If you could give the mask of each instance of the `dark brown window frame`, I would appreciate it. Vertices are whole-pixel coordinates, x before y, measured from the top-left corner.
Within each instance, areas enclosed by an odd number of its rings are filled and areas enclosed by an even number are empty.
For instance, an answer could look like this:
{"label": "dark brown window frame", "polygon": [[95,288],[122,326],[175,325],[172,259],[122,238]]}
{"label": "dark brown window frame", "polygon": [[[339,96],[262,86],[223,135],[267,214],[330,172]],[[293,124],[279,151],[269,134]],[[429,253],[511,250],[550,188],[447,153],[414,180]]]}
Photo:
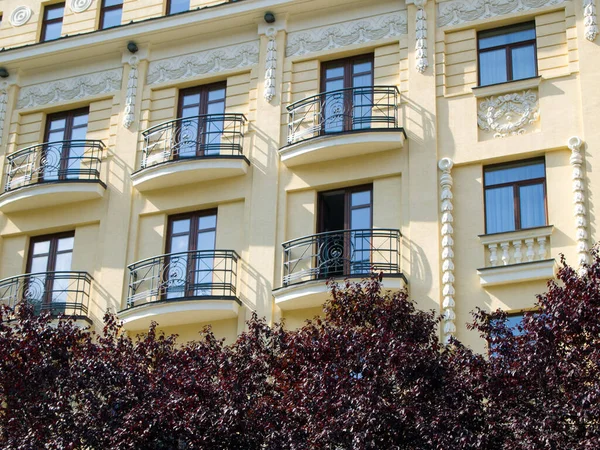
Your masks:
{"label": "dark brown window frame", "polygon": [[371,226],[373,226],[373,184],[371,183],[345,188],[341,188],[318,192],[318,204],[317,209],[318,213],[317,226],[317,232],[320,233],[324,232],[324,214],[323,207],[324,209],[323,196],[328,194],[341,193],[343,192],[345,196],[344,201],[344,230],[350,229],[350,223],[351,211],[354,209],[359,209],[364,207],[364,205],[356,208],[352,208],[351,203],[351,195],[356,192],[365,191],[369,190],[371,194],[370,197],[370,216]]}
{"label": "dark brown window frame", "polygon": [[[45,273],[55,272],[57,255],[65,253],[73,253],[74,248],[69,251],[58,251],[58,240],[65,238],[75,237],[75,231],[70,231],[50,234],[37,236],[30,238],[26,266],[26,274],[30,274],[34,255],[33,256],[34,245],[39,242],[50,241],[50,244],[48,254],[48,261]],[[49,294],[53,291],[54,277],[46,277],[45,282],[45,292],[42,304],[49,304],[52,300]],[[34,256],[40,256],[41,254]]]}
{"label": "dark brown window frame", "polygon": [[105,14],[108,12],[119,9],[122,11],[123,7],[124,0],[121,0],[121,3],[116,5],[109,6],[105,6],[106,0],[101,0],[100,18],[99,27],[100,30],[105,29],[104,26]]}
{"label": "dark brown window frame", "polygon": [[[477,33],[477,58],[478,80],[478,87],[488,86],[522,80],[520,79],[514,80],[512,76],[513,63],[512,60],[512,49],[527,46],[533,44],[534,48],[534,54],[535,74],[532,78],[537,77],[539,73],[538,69],[537,50],[537,31],[535,25],[535,21],[529,21],[486,30],[482,30]],[[505,52],[507,76],[507,80],[502,82],[483,85],[481,83],[481,75],[480,54],[504,48]],[[531,25],[536,35],[532,40],[520,41],[515,43],[495,46],[484,49],[480,49],[480,35],[489,32],[500,32],[504,30],[508,31],[512,28],[517,28],[525,25]]]}
{"label": "dark brown window frame", "polygon": [[[520,194],[519,187],[540,184],[542,181],[544,194],[544,204],[545,224],[541,226],[548,226],[547,186],[546,163],[544,156],[525,160],[520,160],[483,166],[483,181],[484,193],[483,197],[484,203],[484,221],[485,231],[487,235],[487,208],[486,191],[489,189],[495,189],[504,187],[513,186],[513,203],[515,226],[515,230],[497,232],[491,234],[497,234],[521,231],[530,228],[521,228]],[[533,163],[539,163],[543,163],[544,169],[544,177],[520,181],[497,184],[490,186],[486,186],[485,177],[488,170],[506,166],[511,166],[516,167]]]}
{"label": "dark brown window frame", "polygon": [[[327,81],[339,79],[343,80],[343,89],[348,89],[353,87],[353,79],[354,75],[371,74],[371,86],[373,86],[375,78],[374,75],[375,70],[374,61],[374,53],[368,53],[332,60],[321,62],[320,77],[320,92],[323,94],[327,92],[326,87]],[[371,70],[368,72],[353,73],[354,64],[362,61],[371,63]],[[343,77],[327,78],[326,75],[328,69],[339,66],[343,67]],[[344,122],[342,132],[353,131],[352,119],[349,115]],[[351,91],[344,97],[344,103],[353,104],[354,99]],[[321,134],[328,134],[324,125],[321,129]]]}
{"label": "dark brown window frame", "polygon": [[[48,24],[52,24],[60,22],[62,24],[64,20],[64,10],[66,6],[66,2],[57,3],[51,4],[44,6],[42,25],[40,38],[40,42],[49,42],[45,39],[46,29]],[[59,18],[47,20],[47,16],[49,11],[60,8],[61,6],[63,9],[63,15]],[[57,38],[49,40],[55,40]]]}
{"label": "dark brown window frame", "polygon": [[[173,236],[189,234],[188,248],[187,252],[192,252],[197,251],[197,243],[198,232],[215,231],[215,247],[216,245],[216,237],[218,214],[217,216],[218,208],[212,208],[210,209],[190,212],[172,215],[168,215],[168,220],[166,242],[165,249],[167,254],[171,254],[171,243]],[[181,233],[173,234],[173,222],[183,219],[190,219],[190,229],[189,233]],[[198,226],[200,217],[212,216],[215,215],[215,226],[211,228],[199,229]],[[188,266],[186,269],[186,280],[189,285],[193,285],[195,273],[194,268],[188,261]],[[192,292],[186,289],[183,298],[193,297]],[[168,290],[166,289],[162,295],[162,300],[167,300]],[[168,256],[164,264],[168,264],[170,259]]]}
{"label": "dark brown window frame", "polygon": [[[89,114],[89,106],[50,114],[47,114],[44,135],[44,143],[48,142],[50,131],[50,125],[53,120],[65,118],[65,134],[67,138],[62,141],[66,142],[72,140],[73,122],[74,118],[78,115],[83,115],[83,113]],[[60,163],[59,174],[59,180],[63,180],[67,179],[67,173],[69,161],[66,154],[70,151],[70,146],[63,146]],[[86,124],[86,128],[89,124],[89,120]],[[43,180],[43,174],[39,177]]]}
{"label": "dark brown window frame", "polygon": [[[181,119],[183,115],[183,100],[186,95],[198,93],[200,98],[199,107],[199,115],[207,114],[208,106],[213,103],[218,103],[222,100],[208,102],[208,95],[211,90],[224,89],[225,93],[223,101],[226,106],[227,90],[227,80],[218,82],[182,89],[179,91],[177,112],[177,117]],[[197,134],[196,157],[201,157],[205,155],[204,147],[206,136],[200,127],[198,127]],[[173,159],[179,159],[178,153],[174,153]],[[178,129],[176,133],[180,133]]]}

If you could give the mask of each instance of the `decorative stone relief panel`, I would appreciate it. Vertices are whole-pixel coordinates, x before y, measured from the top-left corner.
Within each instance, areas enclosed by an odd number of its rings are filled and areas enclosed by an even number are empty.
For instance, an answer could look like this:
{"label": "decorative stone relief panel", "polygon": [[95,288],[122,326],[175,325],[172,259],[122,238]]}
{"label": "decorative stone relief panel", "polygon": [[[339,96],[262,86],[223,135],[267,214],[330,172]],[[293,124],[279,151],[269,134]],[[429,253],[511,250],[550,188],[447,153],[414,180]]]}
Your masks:
{"label": "decorative stone relief panel", "polygon": [[197,76],[203,74],[242,68],[249,67],[258,63],[259,51],[259,43],[257,41],[251,43],[219,48],[187,55],[151,62],[148,69],[147,84],[153,84]]}
{"label": "decorative stone relief panel", "polygon": [[597,18],[597,14],[596,9],[595,0],[583,0],[584,14],[584,34],[586,39],[593,42],[596,38],[598,34]]}
{"label": "decorative stone relief panel", "polygon": [[534,127],[539,118],[539,114],[538,110],[539,106],[537,91],[533,90],[529,90],[518,93],[512,93],[484,98],[479,101],[477,119],[479,128],[483,131],[492,134],[494,138],[499,138],[514,135],[518,135],[523,134]]}
{"label": "decorative stone relief panel", "polygon": [[92,5],[93,1],[94,0],[72,0],[69,2],[69,6],[72,11],[76,13],[80,13],[86,11]]}
{"label": "decorative stone relief panel", "polygon": [[441,189],[440,200],[441,223],[442,251],[441,255],[442,263],[442,290],[443,299],[442,303],[443,315],[443,328],[444,340],[447,344],[451,337],[456,333],[455,318],[455,302],[454,298],[455,294],[454,284],[455,280],[454,274],[453,227],[453,196],[452,192],[453,180],[451,173],[453,166],[453,161],[448,158],[444,158],[439,161],[438,166],[442,172],[440,176],[440,185]]}
{"label": "decorative stone relief panel", "polygon": [[137,56],[131,56],[128,61],[130,68],[128,77],[127,92],[125,103],[125,107],[123,119],[123,126],[128,129],[133,123],[135,119],[135,108],[137,92],[138,78],[138,65],[140,61]]}
{"label": "decorative stone relief panel", "polygon": [[276,42],[277,30],[274,28],[270,28],[265,32],[268,38],[265,75],[264,86],[264,97],[266,101],[270,103],[275,96],[276,90],[275,91],[276,78],[277,56],[277,46]]}
{"label": "decorative stone relief panel", "polygon": [[568,147],[572,152],[570,160],[573,169],[572,174],[572,185],[573,193],[574,213],[577,230],[576,232],[578,263],[580,267],[589,262],[589,257],[588,253],[589,249],[587,225],[588,225],[586,204],[586,191],[585,172],[583,166],[582,142],[579,137],[575,136],[568,139]]}
{"label": "decorative stone relief panel", "polygon": [[121,89],[122,74],[123,68],[119,68],[87,75],[83,75],[52,82],[33,85],[24,87],[20,91],[17,103],[17,109],[36,107],[66,101],[74,100],[106,93],[117,91]]}
{"label": "decorative stone relief panel", "polygon": [[416,43],[415,47],[416,53],[416,68],[419,73],[424,73],[428,66],[427,47],[427,17],[424,8],[428,0],[415,0],[414,3],[417,8],[416,19]]}
{"label": "decorative stone relief panel", "polygon": [[14,27],[18,27],[24,25],[28,22],[32,15],[32,11],[29,7],[25,6],[20,6],[15,8],[11,14],[9,20]]}
{"label": "decorative stone relief panel", "polygon": [[467,22],[489,18],[502,15],[524,11],[560,4],[567,0],[452,0],[438,4],[438,15],[437,26],[442,27],[450,25],[456,25]]}
{"label": "decorative stone relief panel", "polygon": [[5,80],[0,83],[0,145],[2,144],[2,140],[3,130],[6,112],[8,99],[8,94],[9,84]]}
{"label": "decorative stone relief panel", "polygon": [[289,33],[286,48],[286,56],[291,57],[361,43],[400,36],[407,33],[407,16],[406,11],[396,13],[379,15],[368,18],[346,22],[331,26],[320,27],[298,32]]}

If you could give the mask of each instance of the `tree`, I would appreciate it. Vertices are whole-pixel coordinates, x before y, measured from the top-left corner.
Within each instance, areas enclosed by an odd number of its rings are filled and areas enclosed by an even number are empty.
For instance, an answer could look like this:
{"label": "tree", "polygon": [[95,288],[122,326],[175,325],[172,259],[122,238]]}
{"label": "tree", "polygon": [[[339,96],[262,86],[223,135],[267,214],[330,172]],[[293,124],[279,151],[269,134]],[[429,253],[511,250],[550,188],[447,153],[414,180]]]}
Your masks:
{"label": "tree", "polygon": [[488,355],[478,355],[455,340],[447,347],[439,342],[437,313],[419,311],[403,292],[382,293],[379,277],[357,283],[330,284],[331,294],[323,315],[290,332],[280,325],[271,326],[254,315],[236,342],[226,345],[205,328],[197,341],[179,345],[175,337],[161,334],[154,323],[144,335],[133,338],[123,333],[115,316],[107,314],[103,332],[97,336],[64,319],[54,326],[49,316],[37,316],[24,304],[14,313],[5,308],[0,315],[0,444],[7,449],[65,448],[70,449],[409,449],[552,449],[599,448],[600,345],[600,257],[593,251],[593,262],[581,276],[563,262],[558,278],[538,300],[537,312],[527,314],[518,330],[508,328],[505,313],[476,311],[473,326],[489,343]]}

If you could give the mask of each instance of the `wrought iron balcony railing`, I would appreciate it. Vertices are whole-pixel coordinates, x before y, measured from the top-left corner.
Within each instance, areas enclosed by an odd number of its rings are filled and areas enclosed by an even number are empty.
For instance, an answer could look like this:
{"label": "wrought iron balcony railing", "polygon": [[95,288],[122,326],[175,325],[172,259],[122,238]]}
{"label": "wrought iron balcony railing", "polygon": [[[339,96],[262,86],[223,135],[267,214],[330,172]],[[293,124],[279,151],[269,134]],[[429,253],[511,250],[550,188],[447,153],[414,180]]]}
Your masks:
{"label": "wrought iron balcony railing", "polygon": [[243,156],[243,141],[246,118],[243,114],[210,114],[193,117],[181,118],[160,124],[146,130],[142,133],[144,137],[144,144],[140,169],[179,159],[211,157]]}
{"label": "wrought iron balcony railing", "polygon": [[374,273],[400,274],[401,248],[401,234],[399,230],[391,229],[359,229],[329,232],[312,235],[288,241],[283,244],[284,269],[283,282],[283,287],[311,280],[327,279],[333,277],[367,276]]}
{"label": "wrought iron balcony railing", "polygon": [[33,306],[34,312],[38,314],[44,311],[48,311],[53,315],[62,314],[72,316],[87,316],[92,278],[87,272],[64,272],[46,272],[25,274],[0,280],[0,302],[14,309],[20,302],[26,302]]}
{"label": "wrought iron balcony railing", "polygon": [[44,182],[75,181],[100,181],[100,171],[103,153],[105,146],[101,140],[73,140],[67,141],[47,142],[22,149],[7,156],[5,166],[5,180],[4,191],[7,192],[22,187]]}
{"label": "wrought iron balcony railing", "polygon": [[239,257],[235,251],[229,250],[203,250],[168,254],[162,255],[136,262],[128,267],[130,272],[127,309],[151,302],[198,299],[230,299],[238,301],[236,292],[237,280],[237,269]]}
{"label": "wrought iron balcony railing", "polygon": [[296,102],[286,107],[289,113],[288,126],[288,141],[289,145],[326,134],[340,133],[354,131],[393,129],[399,129],[398,109],[399,91],[396,86],[370,86],[351,88],[326,92]]}

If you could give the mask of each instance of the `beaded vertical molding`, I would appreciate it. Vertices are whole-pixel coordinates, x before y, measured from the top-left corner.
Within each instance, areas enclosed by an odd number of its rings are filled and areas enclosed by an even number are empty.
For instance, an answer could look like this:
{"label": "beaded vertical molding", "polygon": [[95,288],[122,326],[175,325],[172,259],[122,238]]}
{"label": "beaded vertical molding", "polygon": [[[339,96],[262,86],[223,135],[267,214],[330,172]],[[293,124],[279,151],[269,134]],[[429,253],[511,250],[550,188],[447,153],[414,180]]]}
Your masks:
{"label": "beaded vertical molding", "polygon": [[2,144],[2,140],[4,124],[5,119],[8,100],[8,94],[9,84],[5,80],[0,83],[0,145]]}
{"label": "beaded vertical molding", "polygon": [[138,67],[140,60],[137,56],[131,56],[128,61],[130,68],[127,84],[127,90],[123,120],[123,126],[128,129],[133,123],[135,119],[135,109],[137,93],[138,79]]}
{"label": "beaded vertical molding", "polygon": [[584,16],[584,34],[586,39],[593,42],[596,38],[598,34],[597,16],[596,9],[595,0],[583,0]]}
{"label": "beaded vertical molding", "polygon": [[438,166],[441,171],[440,180],[441,192],[440,197],[442,250],[441,254],[442,264],[442,283],[443,289],[442,293],[443,297],[442,307],[443,311],[443,327],[444,343],[449,343],[450,337],[455,335],[456,331],[455,320],[455,314],[454,263],[453,218],[453,197],[452,190],[453,180],[451,174],[453,162],[450,158],[444,158],[439,161]]}
{"label": "beaded vertical molding", "polygon": [[428,66],[427,47],[427,17],[424,8],[428,0],[414,0],[414,3],[417,8],[416,17],[416,68],[419,73],[424,73]]}
{"label": "beaded vertical molding", "polygon": [[264,97],[266,101],[270,103],[275,96],[276,90],[275,91],[276,78],[277,56],[277,46],[276,41],[277,29],[271,27],[266,30],[266,35],[268,38],[266,58],[266,62],[264,86]]}
{"label": "beaded vertical molding", "polygon": [[585,174],[583,166],[582,141],[579,137],[573,136],[568,141],[568,146],[571,151],[570,163],[573,168],[572,177],[573,200],[575,221],[577,230],[576,232],[578,263],[581,272],[584,269],[581,267],[589,262],[589,250],[587,224],[587,212],[585,204],[586,198],[585,193],[586,187],[585,178]]}

